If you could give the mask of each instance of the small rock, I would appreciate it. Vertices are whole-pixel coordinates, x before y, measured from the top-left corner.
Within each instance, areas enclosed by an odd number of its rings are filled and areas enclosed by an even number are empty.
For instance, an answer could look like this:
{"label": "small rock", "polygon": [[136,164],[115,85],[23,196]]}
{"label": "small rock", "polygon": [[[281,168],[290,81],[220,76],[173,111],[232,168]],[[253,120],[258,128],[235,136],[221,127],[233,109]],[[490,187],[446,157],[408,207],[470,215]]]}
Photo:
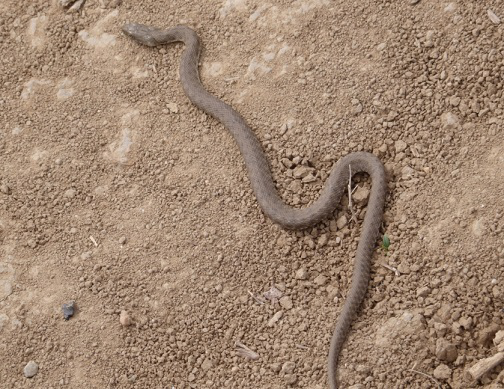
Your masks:
{"label": "small rock", "polygon": [[361,205],[366,205],[370,194],[370,190],[368,188],[362,187],[358,187],[352,195],[352,197],[356,204]]}
{"label": "small rock", "polygon": [[504,342],[504,330],[501,330],[496,333],[494,338],[493,341],[494,345],[497,346]]}
{"label": "small rock", "polygon": [[69,199],[74,198],[76,194],[76,190],[74,189],[69,189],[65,191],[64,196],[64,197]]}
{"label": "small rock", "polygon": [[279,301],[281,307],[287,310],[291,309],[293,306],[292,299],[288,296],[283,296]]}
{"label": "small rock", "polygon": [[204,371],[208,371],[209,370],[213,367],[213,363],[211,359],[207,358],[203,361],[201,367]]}
{"label": "small rock", "polygon": [[178,105],[177,104],[172,102],[167,104],[167,108],[169,109],[171,113],[178,113],[179,111]]}
{"label": "small rock", "polygon": [[264,297],[268,300],[272,301],[276,301],[282,297],[283,293],[278,289],[274,286],[272,286],[268,291],[263,294]]}
{"label": "small rock", "polygon": [[287,384],[290,385],[294,385],[297,381],[297,376],[294,374],[286,374],[284,378]]}
{"label": "small rock", "polygon": [[419,297],[425,297],[429,295],[431,291],[432,290],[428,287],[427,286],[419,288],[418,288],[416,292],[416,296]]}
{"label": "small rock", "polygon": [[328,241],[328,237],[327,234],[323,234],[319,237],[318,242],[319,247],[323,247],[327,245]]}
{"label": "small rock", "polygon": [[455,345],[450,343],[445,338],[439,338],[436,343],[436,356],[439,360],[449,362],[449,363],[453,362],[457,359],[458,353]]}
{"label": "small rock", "polygon": [[267,323],[269,327],[273,327],[282,317],[283,315],[283,311],[277,311],[273,316]]}
{"label": "small rock", "polygon": [[414,5],[420,2],[420,0],[409,0],[410,5]]}
{"label": "small rock", "polygon": [[126,327],[130,325],[131,325],[132,321],[130,316],[127,311],[123,310],[122,310],[120,314],[120,318],[119,319],[122,326]]}
{"label": "small rock", "polygon": [[398,153],[404,151],[407,147],[407,143],[402,140],[398,140],[396,142],[395,140],[394,146],[397,154]]}
{"label": "small rock", "polygon": [[294,362],[290,361],[286,362],[282,365],[282,372],[286,374],[291,374],[293,373],[296,366],[296,365]]}
{"label": "small rock", "polygon": [[450,112],[446,112],[441,115],[441,123],[443,128],[446,129],[454,129],[459,125],[459,121],[458,117],[454,114]]}
{"label": "small rock", "polygon": [[69,320],[74,314],[75,310],[75,301],[70,301],[69,303],[65,304],[62,306],[64,318],[65,320]]}
{"label": "small rock", "polygon": [[119,244],[123,245],[125,244],[127,240],[126,237],[123,236],[119,238]]}
{"label": "small rock", "polygon": [[434,377],[437,379],[444,380],[448,380],[451,376],[452,371],[451,370],[447,365],[443,364],[437,366],[433,373]]}
{"label": "small rock", "polygon": [[9,195],[11,194],[11,190],[9,186],[6,184],[4,183],[0,185],[0,192],[2,192],[4,194]]}
{"label": "small rock", "polygon": [[299,280],[304,280],[308,279],[308,272],[306,268],[305,267],[301,267],[296,271],[295,278]]}
{"label": "small rock", "polygon": [[312,174],[313,169],[306,166],[298,166],[294,169],[293,174],[294,178],[303,178],[307,177],[311,172]]}
{"label": "small rock", "polygon": [[270,365],[270,369],[275,373],[279,373],[281,370],[281,364],[279,363],[273,363]]}
{"label": "small rock", "polygon": [[377,51],[383,51],[387,46],[386,42],[383,42],[381,43],[376,47]]}
{"label": "small rock", "polygon": [[495,323],[491,323],[490,326],[480,331],[477,342],[481,345],[485,347],[490,347],[493,339],[496,333],[501,329],[499,325]]}
{"label": "small rock", "polygon": [[347,217],[344,215],[343,215],[337,219],[336,223],[338,230],[340,230],[346,226],[348,222]]}
{"label": "small rock", "polygon": [[326,284],[327,282],[327,277],[321,274],[314,279],[314,283],[319,286],[322,286]]}
{"label": "small rock", "polygon": [[29,361],[23,370],[24,376],[28,378],[31,378],[36,375],[38,371],[38,367],[37,363],[33,361]]}
{"label": "small rock", "polygon": [[488,9],[487,12],[487,14],[492,23],[496,25],[500,24],[500,18],[490,9]]}

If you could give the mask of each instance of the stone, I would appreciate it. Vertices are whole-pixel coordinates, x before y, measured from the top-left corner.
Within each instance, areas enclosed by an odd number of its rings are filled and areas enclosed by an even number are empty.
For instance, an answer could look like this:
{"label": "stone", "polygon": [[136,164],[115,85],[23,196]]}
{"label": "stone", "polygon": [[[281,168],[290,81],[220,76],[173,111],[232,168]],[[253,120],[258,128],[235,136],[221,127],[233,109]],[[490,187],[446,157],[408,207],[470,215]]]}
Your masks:
{"label": "stone", "polygon": [[38,368],[39,368],[37,363],[33,361],[29,361],[25,367],[24,366],[23,372],[25,377],[30,378],[34,377],[38,372]]}
{"label": "stone", "polygon": [[425,331],[425,320],[423,316],[419,314],[414,314],[411,312],[405,311],[402,315],[390,318],[380,326],[376,334],[375,344],[379,347],[388,347],[403,336],[413,335],[413,334],[417,335]]}
{"label": "stone", "polygon": [[203,361],[201,367],[204,371],[208,371],[209,370],[213,367],[213,363],[211,359],[207,358]]}
{"label": "stone", "polygon": [[8,185],[3,183],[3,184],[0,185],[0,192],[4,194],[9,195],[11,194],[11,190],[9,186]]}
{"label": "stone", "polygon": [[291,309],[293,306],[292,299],[288,296],[283,296],[279,301],[281,307],[287,310]]}
{"label": "stone", "polygon": [[69,199],[74,198],[76,194],[76,190],[74,189],[69,189],[65,191],[64,196],[65,198]]}
{"label": "stone", "polygon": [[416,296],[419,297],[425,297],[429,295],[431,291],[432,290],[428,287],[427,286],[419,288],[418,288],[416,292]]}
{"label": "stone", "polygon": [[306,268],[305,267],[301,267],[296,271],[295,278],[299,280],[304,280],[308,279],[308,272]]}
{"label": "stone", "polygon": [[282,369],[281,369],[283,373],[287,374],[291,374],[293,373],[296,366],[296,365],[294,362],[290,361],[287,362],[286,362],[282,365]]}
{"label": "stone", "polygon": [[446,129],[454,129],[458,127],[459,123],[459,119],[456,115],[451,112],[446,112],[441,115],[441,123],[443,128]]}
{"label": "stone", "polygon": [[436,379],[443,380],[448,380],[451,376],[452,371],[451,370],[447,365],[443,364],[437,366],[434,371],[433,374]]}
{"label": "stone", "polygon": [[314,283],[319,286],[322,286],[326,284],[327,282],[327,277],[321,274],[314,279]]}
{"label": "stone", "polygon": [[305,166],[298,166],[293,170],[293,174],[294,178],[304,178],[308,176],[308,175],[312,173],[313,169]]}
{"label": "stone", "polygon": [[405,149],[406,151],[407,146],[406,142],[405,142],[402,140],[397,140],[394,145],[396,153],[403,152]]}
{"label": "stone", "polygon": [[455,345],[449,342],[443,338],[439,338],[436,343],[436,356],[439,360],[451,363],[455,361],[458,356],[458,352]]}
{"label": "stone", "polygon": [[347,217],[344,215],[343,215],[337,219],[336,223],[338,230],[340,230],[346,226],[348,222]]}
{"label": "stone", "polygon": [[120,316],[119,320],[121,325],[125,327],[131,325],[132,321],[130,316],[127,311],[123,310],[122,310],[120,314]]}
{"label": "stone", "polygon": [[65,304],[64,303],[62,307],[64,318],[65,320],[69,320],[74,314],[75,310],[75,301],[70,301],[69,303]]}
{"label": "stone", "polygon": [[368,188],[362,187],[358,187],[352,195],[352,197],[355,203],[359,205],[366,205],[367,202],[370,194],[370,190]]}
{"label": "stone", "polygon": [[273,316],[267,323],[268,327],[272,327],[281,319],[283,315],[283,311],[277,311]]}

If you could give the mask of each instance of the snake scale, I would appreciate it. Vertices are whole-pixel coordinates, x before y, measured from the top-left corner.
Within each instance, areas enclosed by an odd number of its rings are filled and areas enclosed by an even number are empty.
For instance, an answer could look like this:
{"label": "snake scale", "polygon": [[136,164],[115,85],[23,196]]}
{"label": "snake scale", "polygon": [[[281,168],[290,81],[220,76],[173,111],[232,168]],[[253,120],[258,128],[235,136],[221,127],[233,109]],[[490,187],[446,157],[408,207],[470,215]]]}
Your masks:
{"label": "snake scale", "polygon": [[198,67],[200,50],[200,40],[195,31],[184,25],[165,30],[140,24],[127,23],[123,26],[122,31],[137,42],[151,47],[172,42],[183,42],[185,46],[180,65],[180,79],[184,92],[193,104],[222,123],[230,132],[234,138],[244,159],[251,185],[260,206],[265,214],[282,227],[288,229],[302,229],[313,225],[330,216],[337,207],[344,192],[351,173],[366,172],[371,177],[372,186],[362,230],[355,257],[355,264],[350,289],[340,314],[331,340],[328,361],[328,381],[330,389],[338,389],[337,372],[338,358],[348,334],[353,319],[365,295],[370,277],[370,263],[382,220],[387,184],[383,165],[377,157],[368,152],[354,152],[342,158],[334,165],[319,197],[311,206],[304,208],[294,208],[285,204],[278,194],[272,177],[269,163],[259,141],[242,116],[226,103],[211,94],[205,89],[200,80]]}

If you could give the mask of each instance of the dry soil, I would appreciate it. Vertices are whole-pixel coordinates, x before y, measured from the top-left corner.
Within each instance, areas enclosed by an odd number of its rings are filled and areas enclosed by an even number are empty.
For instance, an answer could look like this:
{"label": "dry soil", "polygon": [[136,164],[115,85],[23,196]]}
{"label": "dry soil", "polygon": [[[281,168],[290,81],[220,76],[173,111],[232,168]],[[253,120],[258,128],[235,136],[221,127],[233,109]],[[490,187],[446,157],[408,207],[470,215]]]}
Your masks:
{"label": "dry soil", "polygon": [[[494,333],[504,329],[504,142],[503,138],[504,2],[500,0],[171,0],[87,0],[77,12],[66,9],[56,0],[0,1],[0,383],[1,388],[325,388],[328,341],[350,284],[354,254],[371,182],[364,175],[353,180],[355,223],[346,196],[332,218],[306,231],[284,231],[262,215],[252,194],[241,156],[226,128],[194,107],[184,95],[177,74],[182,45],[153,48],[142,47],[121,35],[120,28],[127,20],[166,27],[182,23],[193,27],[202,37],[201,79],[209,90],[235,107],[255,130],[267,153],[280,194],[292,206],[305,206],[316,199],[333,163],[348,152],[364,150],[376,153],[386,166],[390,183],[382,232],[391,239],[388,252],[377,243],[368,293],[341,357],[339,372],[343,388],[504,388],[500,365],[476,382],[467,382],[464,372],[478,360],[495,354]],[[74,300],[78,311],[66,322],[63,317],[62,304]]]}

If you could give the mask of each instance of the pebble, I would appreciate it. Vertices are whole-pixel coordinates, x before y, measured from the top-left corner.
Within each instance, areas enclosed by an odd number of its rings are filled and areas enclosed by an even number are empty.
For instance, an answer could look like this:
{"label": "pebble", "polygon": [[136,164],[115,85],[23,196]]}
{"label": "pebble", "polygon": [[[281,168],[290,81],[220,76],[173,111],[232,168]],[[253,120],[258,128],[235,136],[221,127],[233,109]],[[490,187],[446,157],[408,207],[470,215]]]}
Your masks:
{"label": "pebble", "polygon": [[175,103],[172,102],[167,104],[167,108],[169,109],[171,113],[178,113],[179,111],[178,105]]}
{"label": "pebble", "polygon": [[273,363],[270,365],[270,369],[275,373],[279,373],[281,370],[281,364],[279,363]]}
{"label": "pebble", "polygon": [[24,376],[28,378],[31,378],[37,374],[38,370],[38,365],[37,363],[33,361],[29,361],[23,370]]}
{"label": "pebble", "polygon": [[74,314],[75,310],[75,301],[70,301],[69,303],[65,304],[64,303],[62,307],[64,318],[65,320],[69,320]]}
{"label": "pebble", "polygon": [[420,2],[420,0],[409,0],[410,5],[414,5]]}
{"label": "pebble", "polygon": [[296,366],[295,362],[289,361],[287,362],[285,362],[282,366],[282,372],[286,374],[291,374],[293,373]]}
{"label": "pebble", "polygon": [[203,361],[201,367],[204,371],[208,371],[209,370],[213,367],[213,363],[211,359],[207,358]]}
{"label": "pebble", "polygon": [[456,360],[458,356],[458,352],[455,345],[449,342],[443,338],[439,338],[436,343],[436,356],[439,360],[448,362],[450,363]]}
{"label": "pebble", "polygon": [[284,378],[287,384],[290,385],[294,385],[297,381],[297,376],[294,374],[286,374]]}
{"label": "pebble", "polygon": [[11,194],[11,190],[9,186],[6,184],[1,184],[0,187],[0,192],[2,192],[4,194],[9,195]]}
{"label": "pebble", "polygon": [[326,284],[327,282],[327,277],[321,274],[314,279],[314,283],[319,286],[322,286]]}
{"label": "pebble", "polygon": [[499,330],[495,335],[493,342],[495,346],[497,346],[504,342],[504,330]]}
{"label": "pebble", "polygon": [[283,311],[277,311],[273,316],[268,322],[268,326],[271,327],[272,327],[281,319],[283,315]]}
{"label": "pebble", "polygon": [[119,244],[123,245],[125,244],[127,240],[126,237],[122,236],[121,238],[120,236],[118,243],[119,241]]}
{"label": "pebble", "polygon": [[397,154],[398,153],[404,151],[407,147],[407,143],[402,140],[398,140],[396,142],[395,140],[394,146]]}
{"label": "pebble", "polygon": [[416,296],[419,297],[425,297],[429,295],[431,291],[432,290],[428,287],[427,286],[419,288],[418,288],[416,292]]}
{"label": "pebble", "polygon": [[127,311],[123,310],[122,310],[120,314],[120,316],[119,320],[121,325],[125,327],[131,325],[132,321],[130,316]]}
{"label": "pebble", "polygon": [[293,306],[292,299],[288,296],[283,296],[279,301],[281,307],[287,310],[291,309]]}
{"label": "pebble", "polygon": [[433,374],[436,379],[442,380],[446,380],[450,378],[452,373],[450,368],[446,365],[444,364],[440,364],[442,365],[437,366],[434,371]]}
{"label": "pebble", "polygon": [[305,267],[301,267],[296,271],[295,278],[299,280],[306,280],[308,277],[308,272],[306,268]]}
{"label": "pebble", "polygon": [[358,187],[354,193],[353,192],[352,197],[356,204],[361,205],[365,205],[367,202],[370,194],[370,190],[368,188],[362,187]]}
{"label": "pebble", "polygon": [[74,198],[76,194],[76,190],[74,189],[69,189],[65,191],[64,196],[64,197],[69,199]]}
{"label": "pebble", "polygon": [[441,115],[441,123],[443,128],[446,129],[455,129],[459,124],[459,117],[451,112],[446,112]]}
{"label": "pebble", "polygon": [[340,230],[346,226],[348,222],[347,217],[344,215],[343,215],[339,217],[336,222],[337,228]]}
{"label": "pebble", "polygon": [[293,176],[296,178],[303,178],[307,177],[311,172],[312,174],[313,169],[305,166],[297,166],[294,170],[293,172]]}

